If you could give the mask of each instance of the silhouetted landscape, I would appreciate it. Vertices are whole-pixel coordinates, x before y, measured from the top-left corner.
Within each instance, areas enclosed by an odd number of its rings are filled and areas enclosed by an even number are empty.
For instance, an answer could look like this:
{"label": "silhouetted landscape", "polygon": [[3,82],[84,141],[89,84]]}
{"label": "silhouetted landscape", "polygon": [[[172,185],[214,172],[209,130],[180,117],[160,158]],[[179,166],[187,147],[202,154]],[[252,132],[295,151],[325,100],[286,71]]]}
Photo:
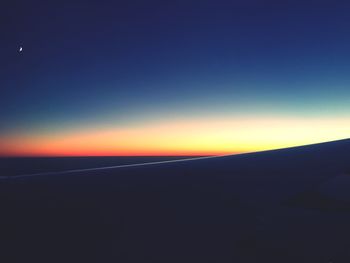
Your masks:
{"label": "silhouetted landscape", "polygon": [[135,166],[84,171],[60,172],[47,175],[2,177],[0,186],[1,222],[3,228],[1,236],[2,255],[9,259],[5,262],[298,262],[349,262],[350,225],[349,163],[350,139],[328,143],[255,153]]}

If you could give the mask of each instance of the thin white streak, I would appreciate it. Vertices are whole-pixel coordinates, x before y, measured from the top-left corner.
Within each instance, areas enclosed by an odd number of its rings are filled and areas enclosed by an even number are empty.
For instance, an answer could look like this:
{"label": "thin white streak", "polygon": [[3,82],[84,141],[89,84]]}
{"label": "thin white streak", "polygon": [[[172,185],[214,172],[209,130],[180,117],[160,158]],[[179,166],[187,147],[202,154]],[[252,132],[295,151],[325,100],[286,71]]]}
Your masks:
{"label": "thin white streak", "polygon": [[42,173],[28,174],[9,176],[0,176],[0,179],[21,178],[26,177],[42,176],[49,175],[61,175],[65,174],[83,172],[90,171],[94,171],[120,168],[129,167],[145,166],[152,165],[168,163],[181,162],[197,160],[205,159],[220,158],[218,157],[233,156],[246,155],[263,153],[272,152],[283,150],[303,148],[306,147],[320,145],[325,145],[336,142],[350,142],[350,139],[343,139],[339,140],[335,140],[327,142],[323,142],[305,145],[299,146],[295,146],[278,149],[265,150],[265,151],[252,152],[237,154],[230,154],[214,156],[202,157],[183,159],[163,161],[143,163],[133,164],[121,165],[104,167],[94,168],[79,169],[62,171],[58,172],[52,172]]}
{"label": "thin white streak", "polygon": [[152,162],[143,163],[131,164],[112,166],[111,166],[92,168],[76,169],[63,171],[55,172],[46,172],[42,173],[26,174],[10,176],[0,176],[0,180],[1,179],[22,178],[25,177],[44,176],[49,175],[62,175],[72,173],[86,172],[91,171],[95,171],[113,169],[129,167],[147,166],[152,165],[169,163],[180,162],[190,161],[197,160],[215,158],[223,156],[229,156],[227,155],[222,155],[220,156],[196,157],[195,158],[181,159],[164,161]]}

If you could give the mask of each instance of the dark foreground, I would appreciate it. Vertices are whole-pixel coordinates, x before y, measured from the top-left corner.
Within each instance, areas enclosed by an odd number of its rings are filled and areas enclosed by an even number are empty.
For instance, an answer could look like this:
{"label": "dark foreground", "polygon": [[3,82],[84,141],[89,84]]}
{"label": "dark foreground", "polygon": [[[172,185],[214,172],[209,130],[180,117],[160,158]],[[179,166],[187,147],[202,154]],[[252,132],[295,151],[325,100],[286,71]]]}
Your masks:
{"label": "dark foreground", "polygon": [[192,156],[131,156],[133,157],[125,156],[119,156],[117,157],[40,157],[32,157],[0,158],[0,176],[13,176],[26,175],[40,173],[48,173],[80,169],[85,169],[101,167],[109,167],[113,166],[134,164],[141,163],[157,162],[193,158],[197,158]]}
{"label": "dark foreground", "polygon": [[350,262],[350,139],[329,143],[258,153],[152,165],[26,177],[3,178],[0,182],[1,231],[0,236],[0,262],[177,262],[276,262],[280,263],[295,262]]}

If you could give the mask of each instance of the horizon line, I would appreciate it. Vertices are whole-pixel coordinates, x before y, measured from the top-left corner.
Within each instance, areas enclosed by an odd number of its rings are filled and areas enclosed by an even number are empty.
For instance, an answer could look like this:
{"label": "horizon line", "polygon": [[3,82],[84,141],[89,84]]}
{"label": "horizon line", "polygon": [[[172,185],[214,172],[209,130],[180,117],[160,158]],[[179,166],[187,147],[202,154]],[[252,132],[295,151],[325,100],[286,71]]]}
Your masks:
{"label": "horizon line", "polygon": [[350,137],[345,139],[342,139],[322,142],[303,145],[288,147],[276,149],[266,150],[253,152],[237,154],[230,154],[211,156],[198,157],[183,159],[172,160],[152,162],[140,163],[134,164],[130,164],[111,166],[92,168],[75,169],[63,171],[55,172],[45,172],[41,173],[27,174],[8,176],[0,176],[0,179],[5,179],[9,180],[18,178],[29,177],[39,176],[52,175],[60,175],[88,171],[94,171],[112,169],[131,167],[145,166],[152,165],[168,163],[179,162],[183,162],[195,160],[207,159],[218,158],[228,156],[234,156],[250,154],[268,152],[281,150],[297,148],[318,145],[326,144],[336,142],[346,141],[350,141]]}

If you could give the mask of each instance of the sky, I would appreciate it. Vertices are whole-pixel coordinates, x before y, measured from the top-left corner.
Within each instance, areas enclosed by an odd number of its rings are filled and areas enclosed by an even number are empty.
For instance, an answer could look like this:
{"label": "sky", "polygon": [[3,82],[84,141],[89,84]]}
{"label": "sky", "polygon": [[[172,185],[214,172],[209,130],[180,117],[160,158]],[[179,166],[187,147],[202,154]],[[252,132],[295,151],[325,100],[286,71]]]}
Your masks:
{"label": "sky", "polygon": [[350,137],[350,27],[349,4],[344,1],[271,1],[253,0],[223,1],[219,0],[183,1],[15,1],[1,1],[0,8],[0,156],[165,155],[216,155],[266,150],[346,138]]}

